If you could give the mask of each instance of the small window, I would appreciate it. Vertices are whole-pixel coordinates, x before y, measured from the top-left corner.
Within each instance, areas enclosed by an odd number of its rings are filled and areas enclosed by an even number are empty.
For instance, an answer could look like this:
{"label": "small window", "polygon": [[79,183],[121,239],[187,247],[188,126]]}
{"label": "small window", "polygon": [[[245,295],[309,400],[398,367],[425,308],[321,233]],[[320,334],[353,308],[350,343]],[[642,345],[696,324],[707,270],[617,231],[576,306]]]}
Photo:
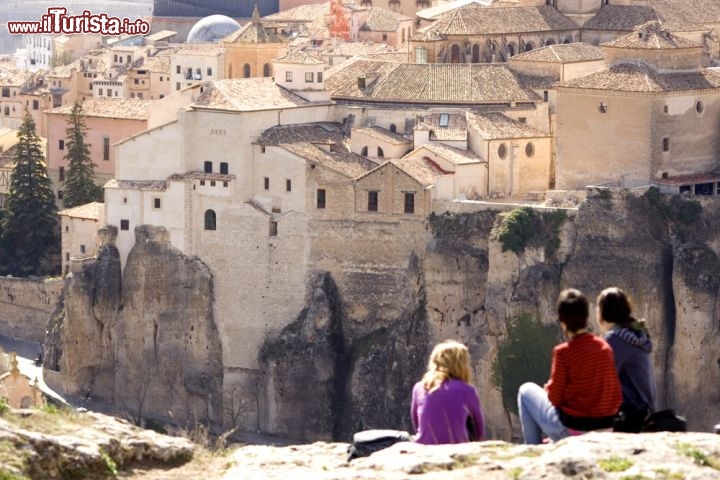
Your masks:
{"label": "small window", "polygon": [[392,133],[396,133],[397,129],[396,125],[393,122],[391,125],[390,123],[389,129]]}
{"label": "small window", "polygon": [[291,71],[286,71],[286,82],[292,82],[293,80],[293,72]]}
{"label": "small window", "polygon": [[526,144],[525,151],[527,157],[531,157],[533,156],[535,152],[535,148],[533,143],[531,142],[529,142]]}
{"label": "small window", "polygon": [[181,84],[180,82],[176,82],[176,90],[180,90],[181,88]]}
{"label": "small window", "polygon": [[204,164],[204,172],[207,173],[212,173],[213,167],[212,162],[210,161],[205,161]]}
{"label": "small window", "polygon": [[153,198],[153,208],[156,209],[160,209],[161,207],[161,199],[156,197],[157,198]]}
{"label": "small window", "polygon": [[200,180],[199,184],[201,185],[199,186],[205,186],[205,182],[206,184],[205,180]]}
{"label": "small window", "polygon": [[389,36],[385,33],[382,34],[382,39],[383,41],[387,41],[388,37]]}
{"label": "small window", "polygon": [[181,67],[182,66],[178,65],[176,67],[176,73],[179,74],[181,73]]}
{"label": "small window", "polygon": [[65,232],[69,232],[69,226],[66,225],[65,228]]}
{"label": "small window", "polygon": [[439,119],[439,126],[442,127],[448,127],[449,123],[449,114],[445,113],[441,113]]}
{"label": "small window", "polygon": [[57,195],[58,200],[62,200],[64,195],[64,191],[62,190],[58,190]]}
{"label": "small window", "polygon": [[110,160],[110,140],[108,137],[104,137],[103,140],[103,160],[108,161]]}
{"label": "small window", "polygon": [[226,162],[220,162],[220,173],[223,174],[228,174],[229,169],[228,168],[228,163]]}
{"label": "small window", "polygon": [[278,222],[274,221],[270,221],[269,230],[269,235],[272,236],[277,236],[278,234]]}
{"label": "small window", "polygon": [[499,158],[503,159],[506,157],[507,153],[507,147],[505,143],[501,143],[498,148],[498,154]]}
{"label": "small window", "polygon": [[322,209],[326,208],[326,190],[324,189],[318,189],[317,192],[317,207],[318,209]]}
{"label": "small window", "polygon": [[206,210],[204,216],[204,222],[205,230],[216,230],[216,214],[213,210],[209,209],[211,210]]}
{"label": "small window", "polygon": [[519,122],[524,124],[527,123],[527,118],[525,117],[519,117],[518,120]]}
{"label": "small window", "polygon": [[213,187],[217,186],[216,185],[216,181],[215,180],[211,180],[210,182],[210,186]]}
{"label": "small window", "polygon": [[39,108],[39,101],[37,100],[33,100],[33,110],[38,110]]}
{"label": "small window", "polygon": [[125,231],[129,230],[129,220],[125,219],[121,219],[120,224],[120,229]]}
{"label": "small window", "polygon": [[701,114],[704,110],[704,105],[702,101],[700,100],[698,100],[695,105],[695,109],[698,114]]}
{"label": "small window", "polygon": [[270,77],[270,65],[266,63],[266,64],[263,65],[263,76],[266,77]]}
{"label": "small window", "polygon": [[599,107],[599,112],[603,114],[607,113],[608,109],[608,107],[606,103],[601,101]]}
{"label": "small window", "polygon": [[207,67],[207,76],[212,76],[212,67]]}
{"label": "small window", "polygon": [[139,84],[139,79],[135,78],[137,79],[134,79],[134,84],[137,85]]}
{"label": "small window", "polygon": [[228,187],[229,183],[228,181],[223,181],[223,187],[226,188]]}
{"label": "small window", "polygon": [[368,191],[368,206],[367,208],[368,212],[377,212],[378,210],[378,191]]}
{"label": "small window", "polygon": [[665,137],[664,136],[662,146],[663,144],[663,151],[667,152],[668,151],[669,151],[670,140],[669,137]]}
{"label": "small window", "polygon": [[103,89],[101,88],[99,89],[98,90],[98,95],[101,96],[103,95]]}
{"label": "small window", "polygon": [[384,156],[384,152],[382,148],[381,147],[377,147],[377,155],[379,158],[383,158]]}
{"label": "small window", "polygon": [[264,189],[269,191],[270,181],[269,177],[264,177]]}
{"label": "small window", "polygon": [[664,105],[664,113],[667,113],[665,114],[669,113],[669,107],[668,105]]}
{"label": "small window", "polygon": [[286,191],[288,192],[292,191],[292,184],[290,179],[286,179]]}
{"label": "small window", "polygon": [[543,100],[544,102],[548,102],[549,97],[549,93],[547,90],[543,92]]}
{"label": "small window", "polygon": [[249,78],[251,75],[251,66],[247,63],[243,65],[243,74],[244,78]]}
{"label": "small window", "polygon": [[363,146],[361,150],[361,155],[363,156],[367,156],[368,154],[368,148],[367,146]]}
{"label": "small window", "polygon": [[86,253],[86,249],[85,245],[81,244],[80,247],[80,252],[81,254],[85,254]]}
{"label": "small window", "polygon": [[65,257],[66,261],[69,261],[70,257],[70,256],[69,252],[66,252],[66,256]]}
{"label": "small window", "polygon": [[128,197],[123,197],[122,202],[123,204],[127,204],[128,199],[126,198]]}
{"label": "small window", "polygon": [[318,83],[322,83],[323,81],[323,72],[317,72],[316,77],[316,82]]}
{"label": "small window", "polygon": [[306,72],[305,75],[305,82],[308,83],[313,83],[314,79],[314,73],[312,72]]}
{"label": "small window", "polygon": [[414,212],[414,192],[406,192],[404,195],[404,213],[409,214],[415,213]]}
{"label": "small window", "polygon": [[65,167],[61,167],[63,166],[59,167],[59,181],[62,182],[65,180]]}

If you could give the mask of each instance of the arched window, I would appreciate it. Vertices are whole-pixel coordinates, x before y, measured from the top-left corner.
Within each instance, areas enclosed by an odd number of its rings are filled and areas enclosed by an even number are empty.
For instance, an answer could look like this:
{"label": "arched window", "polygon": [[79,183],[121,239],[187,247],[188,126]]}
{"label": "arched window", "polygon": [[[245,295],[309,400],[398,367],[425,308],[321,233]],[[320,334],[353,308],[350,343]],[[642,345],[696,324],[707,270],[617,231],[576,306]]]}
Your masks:
{"label": "arched window", "polygon": [[533,44],[531,42],[527,42],[524,47],[524,51],[527,52],[533,50]]}
{"label": "arched window", "polygon": [[554,39],[550,39],[546,40],[545,44],[546,46],[550,45],[554,45],[555,43]]}
{"label": "arched window", "polygon": [[381,147],[378,147],[377,150],[377,155],[379,158],[383,158],[384,157],[384,153]]}
{"label": "arched window", "polygon": [[511,57],[515,55],[515,46],[513,43],[509,43],[507,46],[508,54],[509,57]]}
{"label": "arched window", "polygon": [[204,218],[204,222],[205,230],[216,230],[216,213],[212,210],[210,209],[205,211]]}
{"label": "arched window", "polygon": [[396,125],[393,123],[391,124],[390,125],[389,130],[394,133],[396,133],[397,129]]}
{"label": "arched window", "polygon": [[249,64],[247,63],[246,62],[243,66],[243,77],[245,78],[249,78],[251,74],[251,68]]}
{"label": "arched window", "polygon": [[456,44],[453,44],[450,51],[451,54],[450,63],[460,63],[460,46]]}
{"label": "arched window", "polygon": [[368,154],[368,148],[369,147],[365,146],[361,149],[361,155],[363,156],[367,156]]}
{"label": "arched window", "polygon": [[263,67],[263,76],[266,77],[270,77],[270,65],[266,63]]}

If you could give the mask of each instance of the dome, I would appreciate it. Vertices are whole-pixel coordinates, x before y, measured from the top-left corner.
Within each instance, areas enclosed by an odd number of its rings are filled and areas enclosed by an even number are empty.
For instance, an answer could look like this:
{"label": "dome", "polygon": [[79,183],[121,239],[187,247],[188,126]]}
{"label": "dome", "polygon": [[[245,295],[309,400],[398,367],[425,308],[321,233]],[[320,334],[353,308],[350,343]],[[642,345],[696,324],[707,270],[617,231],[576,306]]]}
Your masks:
{"label": "dome", "polygon": [[215,43],[240,28],[240,24],[231,18],[223,15],[213,15],[203,18],[194,24],[187,37],[187,42],[210,42]]}

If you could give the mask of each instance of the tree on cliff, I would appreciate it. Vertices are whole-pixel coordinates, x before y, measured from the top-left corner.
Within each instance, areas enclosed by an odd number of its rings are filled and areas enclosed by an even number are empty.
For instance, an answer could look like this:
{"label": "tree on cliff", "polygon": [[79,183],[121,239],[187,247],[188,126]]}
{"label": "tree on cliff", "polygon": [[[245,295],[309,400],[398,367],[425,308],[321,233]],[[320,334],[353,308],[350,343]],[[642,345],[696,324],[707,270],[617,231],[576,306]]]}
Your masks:
{"label": "tree on cliff", "polygon": [[94,165],[90,157],[90,146],[85,142],[87,129],[82,116],[82,104],[76,101],[73,107],[66,133],[66,142],[67,153],[64,158],[70,163],[65,183],[65,191],[63,199],[63,205],[68,208],[96,201],[103,201],[103,191],[101,187],[95,184],[95,178]]}
{"label": "tree on cliff", "polygon": [[21,276],[49,273],[54,270],[50,261],[52,255],[57,254],[59,245],[57,208],[55,202],[55,197],[49,177],[40,139],[36,132],[35,123],[27,110],[18,133],[18,141],[14,157],[15,166],[11,175],[9,193],[1,221],[2,240],[8,255],[10,273]]}

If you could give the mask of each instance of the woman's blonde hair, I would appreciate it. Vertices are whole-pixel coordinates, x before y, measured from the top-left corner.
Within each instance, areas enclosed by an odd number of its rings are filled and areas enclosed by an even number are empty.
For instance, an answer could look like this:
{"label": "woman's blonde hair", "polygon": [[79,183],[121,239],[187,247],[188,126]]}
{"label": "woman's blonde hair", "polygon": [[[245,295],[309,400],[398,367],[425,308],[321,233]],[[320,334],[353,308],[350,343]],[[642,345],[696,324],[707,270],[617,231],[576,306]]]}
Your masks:
{"label": "woman's blonde hair", "polygon": [[450,340],[446,340],[434,347],[429,359],[427,371],[422,380],[426,391],[431,392],[437,389],[445,380],[452,379],[458,379],[470,384],[471,379],[470,364],[470,356],[468,348],[464,345],[456,341]]}

